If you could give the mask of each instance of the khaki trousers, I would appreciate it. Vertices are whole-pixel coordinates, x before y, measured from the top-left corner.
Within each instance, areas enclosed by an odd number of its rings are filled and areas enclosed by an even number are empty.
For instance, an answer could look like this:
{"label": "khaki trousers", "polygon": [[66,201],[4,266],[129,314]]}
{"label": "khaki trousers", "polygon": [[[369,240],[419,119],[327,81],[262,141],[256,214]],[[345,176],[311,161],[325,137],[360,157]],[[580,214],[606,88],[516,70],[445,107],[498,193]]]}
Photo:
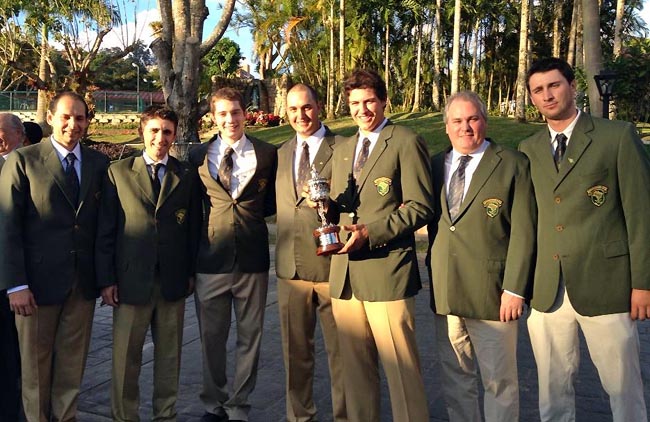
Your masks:
{"label": "khaki trousers", "polygon": [[643,422],[648,420],[644,398],[639,359],[640,347],[636,323],[630,319],[630,313],[609,314],[591,317],[582,316],[575,311],[565,290],[562,285],[555,303],[549,312],[539,312],[533,309],[528,319],[528,328],[538,371],[540,416],[542,421],[575,421],[575,397],[574,384],[579,364],[579,346],[578,327],[583,332],[591,358],[598,371],[599,376],[604,389],[609,395],[614,422]]}
{"label": "khaki trousers", "polygon": [[[228,414],[229,419],[248,420],[248,413],[251,407],[248,398],[255,386],[256,382],[268,283],[268,272],[261,273],[197,274],[196,283],[196,302],[202,342],[203,368],[203,389],[200,397],[207,412],[218,415]],[[233,306],[236,319],[237,346],[234,376],[230,390],[226,374],[227,354],[227,342],[231,324]]]}
{"label": "khaki trousers", "polygon": [[172,302],[164,300],[160,292],[160,285],[155,282],[150,303],[145,305],[130,305],[122,303],[113,312],[112,411],[113,421],[138,421],[140,398],[138,382],[142,363],[142,352],[147,331],[150,325],[154,345],[153,394],[153,421],[176,421],[176,409],[181,357],[185,299]]}
{"label": "khaki trousers", "polygon": [[414,329],[414,297],[386,302],[359,301],[353,295],[351,299],[332,299],[333,311],[337,326],[343,364],[347,412],[349,421],[360,422],[375,422],[380,420],[380,386],[378,360],[380,358],[388,383],[394,422],[424,422],[429,420],[428,406],[424,390]]}
{"label": "khaki trousers", "polygon": [[76,421],[77,401],[86,361],[90,341],[95,301],[85,299],[75,287],[63,304],[57,305],[39,306],[31,316],[15,316],[21,356],[22,378],[22,396],[25,415],[28,422]]}
{"label": "khaki trousers", "polygon": [[434,317],[436,332],[436,337],[443,377],[442,387],[447,407],[450,422],[481,422],[481,416],[478,399],[478,384],[477,361],[484,390],[484,413],[486,422],[506,422],[519,420],[519,395],[516,350],[518,321],[505,322],[465,318],[452,315],[435,315]]}
{"label": "khaki trousers", "polygon": [[347,421],[342,369],[336,325],[333,315],[328,283],[299,280],[278,279],[277,289],[285,372],[287,422],[306,422],[316,420],[316,408],[313,401],[313,387],[315,356],[314,336],[318,315],[327,353],[331,384],[333,415],[335,421]]}

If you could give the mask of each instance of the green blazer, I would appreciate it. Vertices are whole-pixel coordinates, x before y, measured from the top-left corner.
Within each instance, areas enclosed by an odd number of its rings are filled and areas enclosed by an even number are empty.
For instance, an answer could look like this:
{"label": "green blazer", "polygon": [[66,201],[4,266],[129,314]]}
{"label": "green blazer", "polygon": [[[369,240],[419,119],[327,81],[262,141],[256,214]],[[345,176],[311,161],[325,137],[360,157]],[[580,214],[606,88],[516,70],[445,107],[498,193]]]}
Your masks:
{"label": "green blazer", "polygon": [[532,304],[535,309],[544,312],[549,310],[556,296],[561,270],[572,305],[582,315],[591,316],[630,311],[631,288],[650,289],[650,225],[647,220],[650,203],[650,161],[632,124],[619,121],[608,121],[581,113],[569,142],[560,171],[556,172],[552,156],[549,133],[546,128],[520,144],[520,150],[528,156],[539,214],[538,227],[538,250]]}
{"label": "green blazer", "polygon": [[38,305],[62,304],[77,280],[85,298],[90,300],[97,297],[95,280],[94,251],[97,221],[102,182],[108,163],[108,158],[102,154],[85,146],[81,146],[81,180],[78,206],[74,204],[65,192],[65,177],[63,168],[50,139],[38,144],[18,149],[10,154],[1,172],[0,183],[0,248],[3,252],[0,261],[0,289],[8,289],[25,284],[29,286]]}
{"label": "green blazer", "polygon": [[432,157],[432,177],[436,202],[433,219],[427,228],[431,246],[428,261],[431,271],[431,305],[434,312],[444,315],[448,314],[475,319],[499,320],[500,299],[503,289],[525,297],[529,294],[528,288],[532,278],[535,242],[535,205],[527,158],[523,154],[490,142],[474,174],[456,220],[452,221],[449,214],[445,184],[445,159],[450,149]]}
{"label": "green blazer", "polygon": [[[421,285],[416,254],[414,232],[428,222],[432,215],[433,194],[430,175],[429,158],[425,141],[408,128],[389,123],[382,130],[379,138],[361,172],[357,190],[352,174],[357,138],[357,134],[338,144],[333,153],[331,193],[332,203],[328,212],[342,225],[363,224],[367,226],[369,237],[367,246],[353,253],[332,256],[330,273],[330,288],[332,297],[341,298],[348,281],[356,298],[366,301],[391,301],[413,296],[421,289]],[[348,237],[343,231],[341,235],[343,242]]]}
{"label": "green blazer", "polygon": [[257,165],[254,175],[244,188],[240,196],[234,200],[218,181],[213,178],[208,169],[207,151],[210,144],[218,138],[216,134],[211,140],[192,150],[189,161],[198,168],[201,184],[204,214],[196,267],[198,273],[219,274],[236,272],[253,273],[269,271],[270,263],[268,233],[265,217],[275,214],[275,177],[277,166],[277,147],[247,135],[253,146],[256,155]]}
{"label": "green blazer", "polygon": [[168,301],[179,300],[187,295],[189,277],[193,275],[201,218],[201,207],[198,174],[189,163],[183,163],[170,156],[162,182],[160,196],[155,200],[150,175],[142,155],[114,162],[109,168],[105,179],[99,217],[96,253],[97,284],[100,289],[117,283],[120,303],[135,305],[146,304],[150,302],[155,279],[159,279],[162,297]]}
{"label": "green blazer", "polygon": [[[276,275],[282,279],[291,279],[296,277],[302,280],[324,282],[329,280],[330,257],[316,255],[317,244],[312,231],[321,225],[317,212],[308,206],[301,196],[295,191],[294,170],[294,160],[297,138],[295,137],[283,144],[278,151],[278,169],[276,177],[277,232],[275,255],[276,259]],[[326,134],[312,163],[321,176],[327,179],[331,178],[331,159],[337,136],[326,127]]]}

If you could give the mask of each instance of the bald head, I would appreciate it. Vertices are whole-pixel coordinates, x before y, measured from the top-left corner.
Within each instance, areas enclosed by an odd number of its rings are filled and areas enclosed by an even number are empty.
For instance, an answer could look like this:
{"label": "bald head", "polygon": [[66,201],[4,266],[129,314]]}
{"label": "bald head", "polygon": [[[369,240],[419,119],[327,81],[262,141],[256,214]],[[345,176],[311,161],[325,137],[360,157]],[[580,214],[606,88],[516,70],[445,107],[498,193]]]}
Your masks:
{"label": "bald head", "polygon": [[317,95],[314,89],[308,85],[304,84],[297,84],[290,89],[287,94],[287,119],[298,135],[304,138],[312,135],[320,128],[321,124],[319,119],[320,107],[317,99]]}
{"label": "bald head", "polygon": [[5,155],[12,151],[21,145],[25,134],[24,127],[20,119],[15,115],[11,113],[0,113],[0,154]]}

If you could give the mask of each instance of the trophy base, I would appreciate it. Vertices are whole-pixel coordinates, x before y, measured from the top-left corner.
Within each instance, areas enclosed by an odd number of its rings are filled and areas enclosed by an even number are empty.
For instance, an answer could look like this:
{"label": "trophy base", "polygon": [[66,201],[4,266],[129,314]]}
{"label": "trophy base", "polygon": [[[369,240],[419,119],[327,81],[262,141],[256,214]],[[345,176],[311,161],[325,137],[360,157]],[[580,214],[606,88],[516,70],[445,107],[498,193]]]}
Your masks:
{"label": "trophy base", "polygon": [[325,256],[333,254],[343,248],[344,244],[341,242],[339,237],[340,227],[336,225],[330,224],[314,230],[313,235],[317,240],[318,246],[316,252],[317,256]]}

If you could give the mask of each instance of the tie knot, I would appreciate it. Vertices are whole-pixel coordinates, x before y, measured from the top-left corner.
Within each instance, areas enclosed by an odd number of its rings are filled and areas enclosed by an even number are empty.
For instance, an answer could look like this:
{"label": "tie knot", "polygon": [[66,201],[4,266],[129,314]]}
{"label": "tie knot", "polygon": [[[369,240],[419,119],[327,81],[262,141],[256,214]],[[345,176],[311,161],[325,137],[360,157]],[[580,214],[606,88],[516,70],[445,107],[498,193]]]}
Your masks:
{"label": "tie knot", "polygon": [[558,133],[555,138],[557,143],[557,146],[564,145],[566,144],[567,138],[563,133]]}
{"label": "tie knot", "polygon": [[460,164],[459,162],[459,167],[465,167],[472,158],[473,157],[468,155],[464,155],[459,158]]}
{"label": "tie knot", "polygon": [[225,149],[224,156],[231,156],[233,154],[234,150],[232,147],[228,147]]}
{"label": "tie knot", "polygon": [[309,145],[305,140],[304,142],[303,140],[302,145],[303,150],[305,150],[309,151]]}
{"label": "tie knot", "polygon": [[68,166],[73,165],[76,159],[76,157],[74,153],[69,153],[65,158],[67,162]]}
{"label": "tie knot", "polygon": [[367,147],[366,148],[370,146],[370,140],[368,138],[364,138],[363,143],[362,142],[363,147]]}

